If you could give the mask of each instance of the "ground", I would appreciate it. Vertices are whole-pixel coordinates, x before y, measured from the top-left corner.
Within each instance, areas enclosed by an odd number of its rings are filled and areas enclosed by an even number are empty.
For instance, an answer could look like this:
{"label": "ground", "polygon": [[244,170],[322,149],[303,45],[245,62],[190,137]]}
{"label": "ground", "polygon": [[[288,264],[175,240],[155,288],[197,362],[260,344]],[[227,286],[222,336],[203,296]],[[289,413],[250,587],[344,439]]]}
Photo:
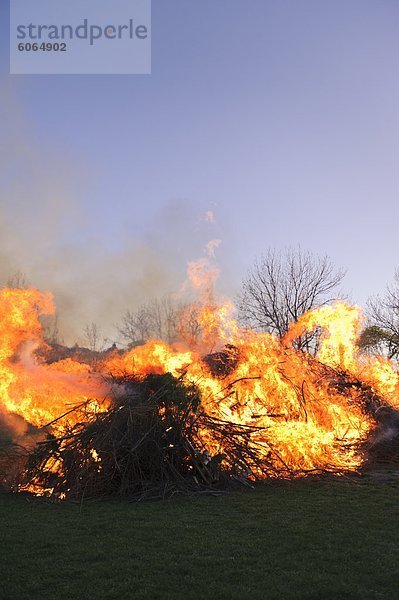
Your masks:
{"label": "ground", "polygon": [[399,481],[380,480],[356,481],[308,481],[270,485],[221,497],[179,498],[163,502],[130,503],[109,501],[83,504],[53,504],[47,501],[20,495],[0,495],[1,542],[0,549],[0,596],[2,600],[95,600],[169,600],[189,600],[212,599],[241,600],[392,599],[399,598],[398,571],[399,535]]}

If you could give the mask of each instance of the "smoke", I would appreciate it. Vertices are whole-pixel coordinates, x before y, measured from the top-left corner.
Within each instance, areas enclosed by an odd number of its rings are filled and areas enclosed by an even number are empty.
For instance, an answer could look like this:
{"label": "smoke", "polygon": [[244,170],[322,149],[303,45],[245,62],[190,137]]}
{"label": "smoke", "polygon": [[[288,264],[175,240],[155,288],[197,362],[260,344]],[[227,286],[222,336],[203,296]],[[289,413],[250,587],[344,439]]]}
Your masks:
{"label": "smoke", "polygon": [[13,413],[10,413],[0,407],[0,449],[6,447],[12,443],[20,442],[26,434],[28,427],[28,423],[21,417]]}
{"label": "smoke", "polygon": [[[11,222],[10,212],[14,210],[12,206],[3,203],[1,207],[1,222],[4,226],[0,232],[1,245],[0,254],[1,260],[0,279],[4,284],[15,271],[22,271],[31,285],[42,290],[50,290],[54,293],[55,301],[59,316],[59,328],[69,344],[78,339],[86,323],[97,322],[106,337],[112,338],[115,334],[114,327],[126,310],[131,309],[153,298],[172,293],[179,289],[186,275],[187,257],[195,256],[203,244],[199,244],[194,249],[193,236],[187,234],[187,223],[195,223],[196,216],[185,210],[186,215],[165,228],[168,215],[166,210],[148,227],[152,230],[143,239],[125,240],[121,249],[110,251],[93,242],[84,246],[60,245],[54,237],[52,244],[48,239],[47,229],[50,221],[54,231],[59,227],[54,218],[53,209],[47,210],[36,200],[37,227],[32,229],[28,221]],[[175,212],[173,204],[168,207],[171,213]],[[179,242],[176,246],[172,240]]]}
{"label": "smoke", "polygon": [[[68,155],[64,148],[57,148],[33,130],[26,115],[17,102],[18,95],[14,88],[2,89],[3,101],[1,105],[0,122],[2,143],[0,149],[0,282],[3,286],[18,271],[23,272],[30,285],[53,292],[59,316],[58,326],[61,334],[67,344],[81,341],[85,324],[96,322],[105,337],[114,342],[117,335],[115,326],[127,309],[132,309],[152,298],[178,291],[185,278],[188,261],[202,255],[207,242],[220,232],[214,214],[204,206],[191,206],[184,200],[170,200],[144,223],[140,223],[140,236],[121,233],[117,243],[107,244],[102,231],[93,231],[91,215],[77,199],[82,197],[95,173],[83,172],[73,157]],[[208,248],[208,254],[214,253],[219,242],[214,240]]]}

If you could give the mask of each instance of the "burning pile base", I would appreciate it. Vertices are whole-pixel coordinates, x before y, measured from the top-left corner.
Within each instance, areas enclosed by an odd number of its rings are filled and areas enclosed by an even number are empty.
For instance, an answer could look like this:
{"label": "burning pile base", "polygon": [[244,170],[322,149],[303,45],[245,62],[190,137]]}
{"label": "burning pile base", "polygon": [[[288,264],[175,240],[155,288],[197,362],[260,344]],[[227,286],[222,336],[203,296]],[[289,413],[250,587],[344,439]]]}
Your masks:
{"label": "burning pile base", "polygon": [[[6,418],[12,441],[0,449],[0,478],[9,488],[71,499],[107,497],[146,498],[198,491],[219,490],[238,483],[251,484],[260,480],[326,473],[342,474],[399,462],[399,376],[395,364],[380,356],[364,356],[355,344],[361,330],[360,310],[343,303],[322,306],[302,315],[281,339],[270,334],[241,329],[229,315],[230,304],[204,304],[198,315],[202,336],[190,345],[184,342],[170,344],[154,339],[124,352],[110,352],[91,365],[71,355],[55,361],[34,350],[44,348],[40,315],[51,312],[50,298],[35,290],[5,290],[0,293],[0,304],[3,308],[0,324],[0,407]],[[308,334],[316,336],[315,354],[298,349],[297,340]],[[15,472],[23,475],[15,481]]]}
{"label": "burning pile base", "polygon": [[[252,448],[251,434],[256,428],[227,423],[205,415],[201,408],[199,390],[168,374],[147,376],[142,380],[129,376],[115,380],[119,387],[123,386],[124,392],[109,402],[105,411],[91,413],[86,404],[73,411],[73,425],[63,424],[61,435],[48,434],[47,439],[38,443],[35,450],[29,457],[20,488],[59,498],[80,499],[87,498],[114,497],[134,499],[163,497],[177,493],[218,490],[235,481],[245,481],[250,471],[249,466],[261,462]],[[211,431],[223,444],[223,454],[211,456],[206,449],[204,436]]]}
{"label": "burning pile base", "polygon": [[[66,498],[74,500],[114,497],[136,500],[170,496],[176,493],[191,494],[201,492],[215,493],[242,484],[250,485],[259,480],[293,477],[326,473],[342,475],[345,471],[333,465],[312,469],[293,469],[268,439],[266,428],[238,424],[213,417],[204,412],[198,387],[168,373],[160,375],[151,374],[142,379],[131,376],[118,377],[115,381],[119,390],[124,390],[108,402],[104,410],[91,411],[89,402],[72,411],[73,417],[71,426],[64,420],[60,434],[48,434],[46,439],[37,443],[35,450],[30,455],[19,488],[61,499]],[[355,390],[357,400],[366,416],[374,421],[373,433],[360,445],[347,444],[348,452],[354,450],[363,457],[363,468],[370,468],[387,464],[399,465],[399,412],[386,405],[370,387],[341,370],[335,370],[314,361],[313,366],[328,379],[335,393],[353,396]],[[211,455],[206,445],[209,439],[218,450]],[[299,390],[306,412],[304,391]]]}

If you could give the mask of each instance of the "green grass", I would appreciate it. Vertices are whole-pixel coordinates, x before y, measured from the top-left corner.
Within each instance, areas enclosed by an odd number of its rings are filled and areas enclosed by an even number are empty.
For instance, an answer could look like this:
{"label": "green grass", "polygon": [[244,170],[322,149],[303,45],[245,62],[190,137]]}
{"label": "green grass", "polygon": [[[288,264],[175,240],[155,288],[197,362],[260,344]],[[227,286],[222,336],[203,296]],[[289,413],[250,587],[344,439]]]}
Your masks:
{"label": "green grass", "polygon": [[139,504],[108,502],[86,504],[81,507],[66,503],[55,505],[43,500],[21,496],[0,495],[0,599],[5,600],[41,599],[45,600],[164,599],[263,599],[338,599],[399,598],[399,484],[380,483],[308,482],[267,486],[251,491],[220,497],[205,497]]}

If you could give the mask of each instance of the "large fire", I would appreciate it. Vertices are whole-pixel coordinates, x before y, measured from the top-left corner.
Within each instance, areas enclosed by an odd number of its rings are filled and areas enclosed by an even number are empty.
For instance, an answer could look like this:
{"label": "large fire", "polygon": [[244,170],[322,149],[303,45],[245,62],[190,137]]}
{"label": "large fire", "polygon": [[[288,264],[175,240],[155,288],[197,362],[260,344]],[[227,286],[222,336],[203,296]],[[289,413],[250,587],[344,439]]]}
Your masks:
{"label": "large fire", "polygon": [[[95,367],[70,359],[48,364],[38,358],[37,349],[45,345],[40,316],[54,312],[53,298],[34,289],[2,289],[0,293],[0,406],[2,414],[12,422],[13,415],[19,415],[17,435],[21,435],[21,423],[40,428],[62,416],[70,423],[73,418],[72,408],[89,400],[93,410],[106,410],[106,398],[111,386],[108,375],[131,374],[143,377],[150,373],[170,373],[196,385],[201,390],[202,408],[208,415],[225,421],[259,428],[253,434],[260,455],[285,466],[287,473],[317,472],[325,469],[354,470],[362,463],[361,444],[373,430],[374,422],[357,400],[358,391],[349,387],[343,394],[326,375],[327,369],[343,370],[372,389],[388,405],[398,409],[399,378],[391,362],[379,356],[372,357],[359,354],[356,342],[362,326],[361,309],[342,302],[323,306],[303,315],[281,340],[270,334],[242,329],[233,318],[233,304],[213,302],[208,290],[198,311],[202,334],[199,342],[189,348],[182,343],[170,345],[154,339],[125,353],[109,353]],[[294,340],[317,329],[319,333],[317,356],[295,348]],[[204,430],[204,442],[210,456],[220,453],[220,443]],[[62,431],[63,418],[57,420],[56,428]]]}

